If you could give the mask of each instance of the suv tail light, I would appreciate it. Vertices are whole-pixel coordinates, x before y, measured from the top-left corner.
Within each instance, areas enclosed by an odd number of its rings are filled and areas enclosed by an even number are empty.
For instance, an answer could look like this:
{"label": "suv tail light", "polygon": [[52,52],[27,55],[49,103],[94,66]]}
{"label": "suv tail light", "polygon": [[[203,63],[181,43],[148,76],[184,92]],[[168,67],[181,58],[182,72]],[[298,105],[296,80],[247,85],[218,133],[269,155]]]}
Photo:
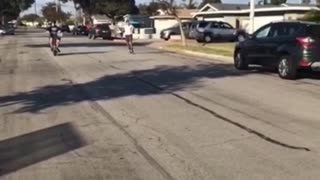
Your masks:
{"label": "suv tail light", "polygon": [[305,38],[300,37],[296,38],[297,40],[300,44],[301,46],[302,44],[303,48],[308,48],[309,47],[315,42],[314,39],[313,39],[309,37]]}
{"label": "suv tail light", "polygon": [[99,32],[101,30],[98,28],[97,27],[96,32]]}

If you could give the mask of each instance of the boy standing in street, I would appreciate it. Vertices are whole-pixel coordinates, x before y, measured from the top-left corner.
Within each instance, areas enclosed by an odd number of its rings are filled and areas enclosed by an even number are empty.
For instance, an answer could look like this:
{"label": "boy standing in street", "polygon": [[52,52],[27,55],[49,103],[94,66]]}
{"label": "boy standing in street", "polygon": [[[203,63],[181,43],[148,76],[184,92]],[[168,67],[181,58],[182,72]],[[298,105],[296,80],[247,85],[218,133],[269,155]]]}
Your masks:
{"label": "boy standing in street", "polygon": [[124,34],[128,48],[130,53],[132,54],[134,53],[133,46],[133,35],[134,27],[129,23],[131,22],[127,21],[125,26],[124,27]]}

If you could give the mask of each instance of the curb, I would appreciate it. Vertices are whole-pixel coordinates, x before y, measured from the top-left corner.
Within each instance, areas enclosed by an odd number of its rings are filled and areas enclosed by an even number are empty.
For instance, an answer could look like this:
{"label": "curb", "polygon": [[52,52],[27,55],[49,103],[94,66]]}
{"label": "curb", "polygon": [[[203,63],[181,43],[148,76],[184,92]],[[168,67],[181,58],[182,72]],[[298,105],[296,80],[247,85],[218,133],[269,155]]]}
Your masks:
{"label": "curb", "polygon": [[205,58],[215,60],[222,61],[228,63],[233,63],[233,59],[232,57],[220,55],[210,54],[203,53],[190,51],[191,50],[174,50],[170,48],[166,47],[154,47],[160,50],[164,50],[173,53],[177,53],[185,55],[191,55],[193,56]]}

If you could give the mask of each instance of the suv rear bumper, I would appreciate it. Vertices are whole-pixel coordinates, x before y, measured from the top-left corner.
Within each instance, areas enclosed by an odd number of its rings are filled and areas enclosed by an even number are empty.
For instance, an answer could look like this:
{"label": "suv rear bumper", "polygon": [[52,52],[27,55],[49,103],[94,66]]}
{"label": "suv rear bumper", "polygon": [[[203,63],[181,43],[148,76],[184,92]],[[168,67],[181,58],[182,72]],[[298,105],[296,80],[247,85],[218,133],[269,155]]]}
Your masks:
{"label": "suv rear bumper", "polygon": [[111,33],[112,32],[96,32],[95,36],[96,34],[96,37],[109,38],[112,36]]}

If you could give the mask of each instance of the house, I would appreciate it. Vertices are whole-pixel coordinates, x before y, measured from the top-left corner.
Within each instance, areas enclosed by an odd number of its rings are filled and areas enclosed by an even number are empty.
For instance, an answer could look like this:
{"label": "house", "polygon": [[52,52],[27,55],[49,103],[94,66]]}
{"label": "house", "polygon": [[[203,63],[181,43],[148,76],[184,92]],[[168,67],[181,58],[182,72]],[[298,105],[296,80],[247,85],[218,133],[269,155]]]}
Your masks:
{"label": "house", "polygon": [[23,20],[22,23],[29,27],[37,27],[39,24],[39,22],[35,21],[34,22]]}
{"label": "house", "polygon": [[[155,29],[155,33],[154,38],[160,38],[160,32],[165,29],[169,28],[177,24],[177,21],[174,16],[169,15],[166,13],[162,11],[159,11],[159,15],[154,16],[150,17],[153,21],[153,26]],[[193,18],[192,13],[194,13],[198,12],[198,9],[180,9],[176,11],[178,16],[182,21],[192,21]]]}
{"label": "house", "polygon": [[[247,4],[207,4],[201,9],[197,12],[192,14],[195,19],[207,21],[214,20],[224,21],[229,23],[235,27],[244,29],[249,31],[249,24],[250,6]],[[296,20],[304,16],[308,11],[314,10],[320,12],[320,9],[314,5],[296,4],[283,4],[278,6],[272,5],[256,5],[255,11],[254,26],[254,30],[256,30],[264,25],[273,21]]]}
{"label": "house", "polygon": [[152,27],[152,23],[149,17],[150,16],[138,15],[130,15],[128,14],[123,17],[125,21],[129,21],[135,28],[150,28]]}

